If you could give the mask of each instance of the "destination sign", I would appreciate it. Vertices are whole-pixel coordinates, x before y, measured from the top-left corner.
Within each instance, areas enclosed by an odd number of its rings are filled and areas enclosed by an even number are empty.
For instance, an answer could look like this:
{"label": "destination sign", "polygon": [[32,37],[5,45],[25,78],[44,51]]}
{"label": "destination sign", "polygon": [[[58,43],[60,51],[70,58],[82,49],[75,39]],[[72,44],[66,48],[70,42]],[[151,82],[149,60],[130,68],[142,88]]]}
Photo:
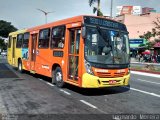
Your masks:
{"label": "destination sign", "polygon": [[84,23],[92,25],[97,25],[95,26],[99,25],[97,26],[107,27],[111,28],[118,29],[126,31],[126,28],[124,24],[114,21],[103,18],[99,18],[87,16],[85,16],[84,19]]}

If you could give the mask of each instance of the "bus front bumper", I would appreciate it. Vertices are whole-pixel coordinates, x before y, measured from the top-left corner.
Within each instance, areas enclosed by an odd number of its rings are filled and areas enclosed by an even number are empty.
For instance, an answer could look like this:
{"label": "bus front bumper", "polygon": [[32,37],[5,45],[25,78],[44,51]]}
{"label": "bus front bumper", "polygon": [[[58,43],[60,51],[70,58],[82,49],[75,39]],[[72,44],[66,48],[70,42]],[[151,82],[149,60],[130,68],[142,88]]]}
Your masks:
{"label": "bus front bumper", "polygon": [[83,73],[82,82],[82,87],[85,88],[96,88],[107,87],[122,86],[127,86],[129,84],[130,74],[126,75],[122,77],[112,78],[100,78],[96,76],[91,75],[87,73],[85,73],[84,75]]}

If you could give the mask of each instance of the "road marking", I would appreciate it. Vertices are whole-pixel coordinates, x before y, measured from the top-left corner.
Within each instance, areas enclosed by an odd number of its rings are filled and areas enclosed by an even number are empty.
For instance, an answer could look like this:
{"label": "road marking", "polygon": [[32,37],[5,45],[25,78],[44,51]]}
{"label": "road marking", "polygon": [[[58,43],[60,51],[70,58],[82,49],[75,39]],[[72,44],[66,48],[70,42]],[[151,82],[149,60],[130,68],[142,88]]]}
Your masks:
{"label": "road marking", "polygon": [[37,78],[41,81],[43,81],[43,79],[39,78]]}
{"label": "road marking", "polygon": [[51,86],[56,86],[48,82],[46,82],[47,84]]}
{"label": "road marking", "polygon": [[95,109],[97,108],[97,107],[93,105],[88,102],[87,102],[84,100],[80,100],[81,102]]}
{"label": "road marking", "polygon": [[62,92],[63,92],[68,95],[70,95],[72,94],[62,89],[59,90]]}
{"label": "road marking", "polygon": [[141,75],[153,77],[160,78],[160,75],[156,74],[147,73],[135,71],[131,71],[132,74],[136,74]]}
{"label": "road marking", "polygon": [[56,86],[52,84],[48,82],[47,82],[40,78],[38,78],[39,80],[51,86]]}
{"label": "road marking", "polygon": [[134,88],[132,88],[126,87],[126,88],[139,92],[150,95],[157,97],[159,97],[160,99],[160,95],[153,93],[152,93],[145,91]]}
{"label": "road marking", "polygon": [[148,81],[146,80],[139,79],[137,80],[142,81],[155,84],[160,84],[160,83]]}

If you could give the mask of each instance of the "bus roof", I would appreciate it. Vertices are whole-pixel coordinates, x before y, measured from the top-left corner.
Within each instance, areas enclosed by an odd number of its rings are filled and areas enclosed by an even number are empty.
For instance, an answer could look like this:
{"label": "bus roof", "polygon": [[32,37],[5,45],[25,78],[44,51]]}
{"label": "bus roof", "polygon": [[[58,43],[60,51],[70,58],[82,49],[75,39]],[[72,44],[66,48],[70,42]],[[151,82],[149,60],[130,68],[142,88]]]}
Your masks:
{"label": "bus roof", "polygon": [[17,35],[18,34],[23,33],[27,31],[27,29],[21,29],[23,30],[19,30],[14,32],[9,33],[9,36],[13,36],[13,37]]}
{"label": "bus roof", "polygon": [[79,22],[83,20],[83,16],[77,16],[75,17],[69,18],[61,20],[57,20],[57,21],[45,24],[39,26],[33,27],[28,29],[28,31],[37,30],[42,28],[46,28],[52,26],[56,26],[60,25],[67,24],[75,22]]}
{"label": "bus roof", "polygon": [[65,19],[56,21],[54,22],[49,23],[34,27],[33,27],[26,30],[29,31],[38,30],[43,28],[47,28],[51,26],[56,26],[66,24],[77,22],[80,22],[84,20],[82,19],[86,16],[90,17],[101,18],[112,21],[116,22],[118,22],[112,19],[107,18],[99,16],[87,15],[79,15],[81,16],[77,16]]}
{"label": "bus roof", "polygon": [[[84,17],[88,16],[89,17],[101,18],[115,22],[119,23],[116,21],[112,19],[99,16],[87,15],[79,15],[81,16],[70,17],[72,18],[67,18],[62,20],[58,20],[53,22],[41,25],[35,27],[27,28],[29,29],[24,29],[13,32],[10,33],[9,36],[12,36],[10,35],[15,36],[18,34],[26,32],[35,31],[41,29],[47,28],[52,26],[56,26],[66,24],[77,22],[82,22]],[[122,23],[120,23],[120,24],[124,24]]]}

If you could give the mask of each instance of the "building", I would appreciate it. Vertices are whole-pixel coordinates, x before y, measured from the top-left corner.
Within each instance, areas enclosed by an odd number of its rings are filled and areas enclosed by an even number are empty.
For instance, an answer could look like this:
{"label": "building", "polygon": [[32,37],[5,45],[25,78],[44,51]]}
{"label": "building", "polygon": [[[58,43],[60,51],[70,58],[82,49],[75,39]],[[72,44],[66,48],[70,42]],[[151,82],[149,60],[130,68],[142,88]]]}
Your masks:
{"label": "building", "polygon": [[[139,47],[140,44],[146,44],[146,40],[140,38],[139,36],[142,35],[148,31],[152,31],[153,28],[155,28],[155,24],[154,26],[153,21],[156,21],[156,18],[160,17],[160,13],[157,13],[152,12],[148,13],[139,15],[125,14],[115,17],[117,18],[114,19],[125,24],[129,32],[130,44],[131,50],[132,50],[136,51]],[[151,40],[152,42],[152,39]],[[157,49],[157,46],[156,47]]]}
{"label": "building", "polygon": [[116,9],[117,10],[116,14],[117,16],[125,14],[129,14],[132,15],[130,14],[137,15],[141,14],[141,6],[117,6]]}
{"label": "building", "polygon": [[127,5],[129,6],[117,6],[116,9],[116,14],[117,16],[125,14],[129,14],[132,15],[130,14],[135,15],[145,14],[151,12],[155,12],[157,11],[153,8],[147,7],[143,7],[143,8],[140,6],[131,6]]}
{"label": "building", "polygon": [[139,38],[140,35],[142,35],[148,31],[152,31],[152,28],[155,28],[155,24],[154,26],[153,21],[155,21],[157,17],[160,17],[160,13],[145,13],[147,14],[136,15],[132,15],[126,14],[119,16],[118,16],[114,19],[125,24],[126,25],[129,32],[129,36],[131,39],[135,39]]}
{"label": "building", "polygon": [[151,12],[155,12],[157,11],[153,9],[155,8],[144,7],[143,9],[142,7],[142,14],[145,14]]}

